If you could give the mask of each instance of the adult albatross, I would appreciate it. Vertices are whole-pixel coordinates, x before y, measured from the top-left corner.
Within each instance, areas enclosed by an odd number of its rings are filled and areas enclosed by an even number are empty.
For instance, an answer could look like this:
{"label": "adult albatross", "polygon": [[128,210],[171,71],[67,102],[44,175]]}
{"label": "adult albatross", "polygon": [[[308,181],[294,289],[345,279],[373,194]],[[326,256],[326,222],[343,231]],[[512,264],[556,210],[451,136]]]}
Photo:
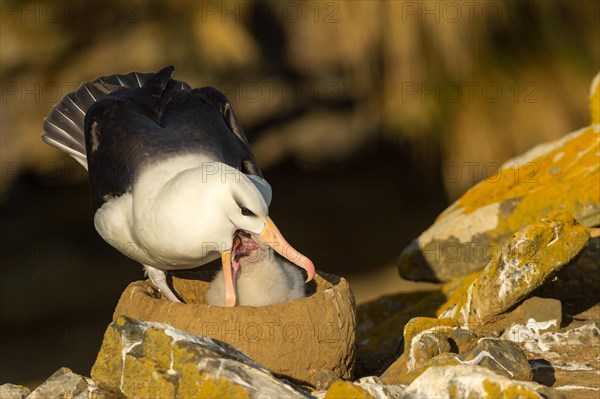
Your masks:
{"label": "adult albatross", "polygon": [[[170,79],[174,68],[169,66],[156,73],[137,73],[106,76],[84,84],[76,91],[65,96],[44,121],[43,141],[70,155],[88,169],[96,230],[105,241],[127,256],[141,263],[154,283],[169,300],[180,301],[165,279],[168,271],[194,268],[221,257],[225,287],[225,306],[235,306],[236,298],[233,280],[239,269],[239,254],[247,251],[246,246],[255,242],[267,244],[284,257],[307,271],[307,282],[313,278],[315,271],[313,263],[289,245],[267,214],[271,198],[271,189],[258,167],[245,134],[237,120],[226,97],[214,88],[191,89],[186,83]],[[252,238],[242,240],[241,235]]]}

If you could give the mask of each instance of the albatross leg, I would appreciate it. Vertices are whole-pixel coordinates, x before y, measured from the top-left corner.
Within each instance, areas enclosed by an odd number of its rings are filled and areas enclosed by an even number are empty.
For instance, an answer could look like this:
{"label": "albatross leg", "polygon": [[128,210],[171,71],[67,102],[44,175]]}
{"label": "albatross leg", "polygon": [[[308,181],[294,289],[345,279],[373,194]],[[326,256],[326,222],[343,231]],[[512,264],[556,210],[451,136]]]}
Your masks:
{"label": "albatross leg", "polygon": [[166,298],[174,302],[182,302],[175,294],[169,286],[167,282],[167,273],[164,271],[150,266],[144,265],[146,272],[152,281],[159,289]]}

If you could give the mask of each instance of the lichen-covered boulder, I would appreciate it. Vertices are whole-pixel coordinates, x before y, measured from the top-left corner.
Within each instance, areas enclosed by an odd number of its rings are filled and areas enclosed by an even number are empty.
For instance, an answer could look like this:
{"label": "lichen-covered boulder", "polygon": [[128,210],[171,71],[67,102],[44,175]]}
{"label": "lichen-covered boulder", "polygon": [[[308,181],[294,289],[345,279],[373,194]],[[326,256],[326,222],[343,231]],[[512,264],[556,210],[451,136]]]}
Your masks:
{"label": "lichen-covered boulder", "polygon": [[125,317],[120,317],[108,327],[96,361],[91,372],[92,378],[100,388],[131,398],[171,398],[238,397],[243,398],[264,397],[303,398],[307,396],[288,384],[276,378],[266,369],[232,346],[207,337],[191,335],[164,324],[138,321]]}
{"label": "lichen-covered boulder", "polygon": [[[485,368],[474,365],[455,365],[457,366],[431,367],[424,372],[407,387],[404,398],[408,399],[417,398],[476,398],[499,399],[543,399],[551,389],[533,382],[517,381],[501,376]],[[553,393],[555,398],[562,397],[557,393]]]}
{"label": "lichen-covered boulder", "polygon": [[497,173],[489,176],[468,191],[437,218],[434,224],[409,245],[400,256],[399,271],[404,278],[412,280],[444,281],[482,269],[507,238],[520,229],[538,220],[552,210],[562,209],[572,214],[579,223],[587,227],[600,224],[600,161],[598,149],[600,138],[599,94],[600,80],[597,76],[593,83],[591,93],[592,125],[567,135],[556,141],[539,145],[522,155],[504,163]]}
{"label": "lichen-covered boulder", "polygon": [[[459,327],[459,323],[453,319],[442,319],[423,317],[416,317],[407,322],[403,332],[404,350],[401,356],[390,365],[380,377],[385,383],[392,384],[400,383],[407,384],[423,372],[423,370],[431,365],[431,360],[444,352],[451,352],[451,347],[444,334],[450,333]],[[443,364],[458,364],[452,359],[448,358],[448,363]]]}
{"label": "lichen-covered boulder", "polygon": [[[554,211],[540,221],[526,227],[512,236],[481,273],[477,274],[466,290],[464,286],[457,289],[457,294],[452,295],[440,311],[441,316],[460,319],[462,323],[473,323],[486,322],[517,304],[527,295],[541,285],[547,278],[569,262],[582,250],[589,239],[589,235],[585,228],[580,225],[566,211]],[[465,279],[466,284],[471,279]]]}
{"label": "lichen-covered boulder", "polygon": [[346,280],[337,276],[320,273],[315,278],[315,293],[305,298],[275,305],[260,307],[241,306],[230,308],[206,305],[205,295],[210,283],[197,279],[173,278],[173,285],[187,303],[177,303],[161,298],[160,294],[148,280],[131,283],[123,293],[114,312],[114,321],[121,315],[141,320],[165,323],[189,333],[214,338],[232,345],[242,350],[249,356],[273,372],[313,385],[317,383],[319,370],[329,370],[339,378],[352,378],[354,364],[356,324],[354,298]]}

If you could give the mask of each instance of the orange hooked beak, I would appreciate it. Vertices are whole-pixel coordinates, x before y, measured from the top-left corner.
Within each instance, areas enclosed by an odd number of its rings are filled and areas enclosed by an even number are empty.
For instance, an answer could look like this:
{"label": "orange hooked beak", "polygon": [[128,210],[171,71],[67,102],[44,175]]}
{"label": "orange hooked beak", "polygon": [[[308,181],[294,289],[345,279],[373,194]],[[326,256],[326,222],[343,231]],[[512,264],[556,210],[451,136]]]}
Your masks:
{"label": "orange hooked beak", "polygon": [[270,217],[267,217],[265,227],[260,234],[260,236],[264,241],[267,244],[276,252],[291,262],[307,271],[307,282],[312,280],[315,274],[315,268],[313,262],[308,258],[296,250],[287,242]]}
{"label": "orange hooked beak", "polygon": [[[265,226],[262,232],[258,235],[262,241],[268,245],[276,252],[291,262],[307,271],[307,282],[312,280],[315,274],[315,268],[313,262],[308,258],[293,248],[285,239],[270,217],[267,217]],[[232,265],[232,255],[231,250],[221,252],[221,257],[225,283],[226,305],[228,307],[235,306],[236,300],[236,295],[234,287],[232,269],[237,273],[237,269],[239,265]]]}

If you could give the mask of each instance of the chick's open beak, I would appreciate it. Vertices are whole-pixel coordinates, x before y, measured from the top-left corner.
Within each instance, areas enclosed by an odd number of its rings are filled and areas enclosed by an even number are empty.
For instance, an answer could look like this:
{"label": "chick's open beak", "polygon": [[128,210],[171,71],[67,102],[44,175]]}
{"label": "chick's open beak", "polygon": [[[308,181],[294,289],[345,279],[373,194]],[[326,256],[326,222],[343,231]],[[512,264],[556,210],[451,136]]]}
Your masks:
{"label": "chick's open beak", "polygon": [[[287,242],[271,219],[267,217],[265,226],[262,232],[258,235],[252,234],[252,236],[268,245],[275,251],[291,262],[306,270],[307,274],[307,282],[313,279],[315,272],[315,268],[312,261],[297,251]],[[234,307],[236,303],[236,295],[233,281],[240,267],[239,262],[235,255],[236,239],[241,240],[236,236],[231,250],[228,250],[221,253],[222,266],[225,280],[225,285],[226,307]]]}

